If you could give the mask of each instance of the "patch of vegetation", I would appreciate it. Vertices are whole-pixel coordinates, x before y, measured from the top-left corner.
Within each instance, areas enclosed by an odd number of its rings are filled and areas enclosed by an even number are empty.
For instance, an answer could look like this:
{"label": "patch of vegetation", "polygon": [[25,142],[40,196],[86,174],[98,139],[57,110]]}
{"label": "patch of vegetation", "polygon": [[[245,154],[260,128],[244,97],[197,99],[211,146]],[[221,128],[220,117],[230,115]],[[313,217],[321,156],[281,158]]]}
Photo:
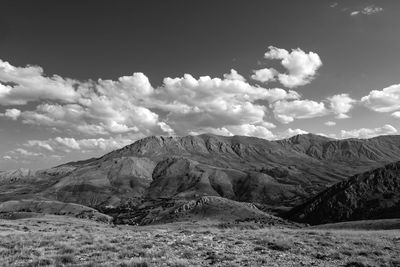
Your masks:
{"label": "patch of vegetation", "polygon": [[[0,240],[0,262],[5,266],[37,267],[46,266],[77,266],[81,267],[104,266],[207,266],[211,264],[219,266],[263,266],[273,263],[279,266],[345,266],[349,267],[400,266],[398,255],[400,255],[400,230],[383,231],[298,229],[277,227],[270,227],[250,229],[226,228],[222,229],[216,225],[204,224],[178,223],[153,226],[121,226],[115,227],[86,220],[72,219],[65,220],[63,217],[49,216],[45,218],[32,218],[21,220],[5,220],[1,222],[2,236]],[[29,232],[19,231],[25,226],[29,228]]]}

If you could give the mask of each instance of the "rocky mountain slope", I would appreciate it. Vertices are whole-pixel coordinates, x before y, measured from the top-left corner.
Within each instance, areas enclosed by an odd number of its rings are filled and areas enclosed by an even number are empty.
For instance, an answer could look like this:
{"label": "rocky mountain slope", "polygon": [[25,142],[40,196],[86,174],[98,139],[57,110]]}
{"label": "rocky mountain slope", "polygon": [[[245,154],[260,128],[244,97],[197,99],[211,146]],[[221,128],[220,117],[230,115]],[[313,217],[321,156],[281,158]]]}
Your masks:
{"label": "rocky mountain slope", "polygon": [[371,219],[394,218],[400,218],[400,161],[351,177],[345,181],[338,183],[314,197],[302,205],[295,208],[289,212],[287,217],[293,220],[314,224],[319,224],[346,221]]}
{"label": "rocky mountain slope", "polygon": [[35,175],[35,172],[29,169],[20,168],[20,169],[5,171],[0,171],[0,184],[17,182],[27,180]]}
{"label": "rocky mountain slope", "polygon": [[168,223],[182,221],[200,221],[219,222],[217,221],[233,222],[256,221],[264,224],[294,226],[295,224],[262,211],[252,204],[244,202],[239,202],[220,197],[212,196],[204,196],[199,198],[190,200],[165,199],[153,200],[148,200],[141,204],[130,208],[120,207],[106,212],[114,217],[114,222],[118,224],[123,224],[144,225],[156,223]]}
{"label": "rocky mountain slope", "polygon": [[332,185],[354,175],[400,159],[400,136],[384,136],[363,140],[356,139],[338,140],[311,134],[295,136],[286,140],[272,141],[251,137],[236,136],[226,137],[208,134],[196,136],[174,137],[148,137],[96,159],[74,162],[29,174],[16,179],[0,173],[0,202],[22,199],[44,199],[75,203],[99,209],[114,209],[128,203],[130,207],[140,206],[149,201],[158,203],[160,199],[174,202],[177,208],[182,201],[198,200],[205,196],[221,197],[235,201],[254,203],[259,207],[292,207],[301,203]]}
{"label": "rocky mountain slope", "polygon": [[152,198],[165,197],[194,197],[204,195],[220,196],[239,201],[256,202],[272,205],[284,205],[293,206],[318,193],[329,186],[350,176],[385,164],[400,158],[400,136],[386,136],[365,140],[350,139],[346,140],[336,140],[310,134],[301,135],[279,141],[269,141],[262,139],[241,136],[227,137],[208,135],[177,137],[148,137],[123,148],[112,152],[96,160],[74,163],[75,169],[46,192],[55,196],[58,200],[77,202],[90,206],[103,205],[116,205],[127,196],[139,198],[148,197]]}

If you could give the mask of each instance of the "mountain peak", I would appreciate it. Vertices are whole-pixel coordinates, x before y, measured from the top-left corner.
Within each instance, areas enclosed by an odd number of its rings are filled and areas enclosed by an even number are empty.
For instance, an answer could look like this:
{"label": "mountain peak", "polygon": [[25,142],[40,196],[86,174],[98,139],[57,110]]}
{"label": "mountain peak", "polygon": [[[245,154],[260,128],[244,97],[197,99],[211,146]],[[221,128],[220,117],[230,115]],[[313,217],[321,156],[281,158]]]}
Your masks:
{"label": "mountain peak", "polygon": [[311,133],[306,133],[308,134],[299,134],[283,140],[289,140],[293,142],[309,141],[316,142],[322,142],[335,140],[335,139],[324,136]]}

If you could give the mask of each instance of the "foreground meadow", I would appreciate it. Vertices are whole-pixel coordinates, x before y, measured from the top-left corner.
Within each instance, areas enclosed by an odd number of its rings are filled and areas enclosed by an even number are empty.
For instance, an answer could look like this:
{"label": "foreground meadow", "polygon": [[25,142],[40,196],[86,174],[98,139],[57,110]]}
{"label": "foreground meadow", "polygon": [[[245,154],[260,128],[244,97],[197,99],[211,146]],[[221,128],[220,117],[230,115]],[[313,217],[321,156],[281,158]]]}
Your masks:
{"label": "foreground meadow", "polygon": [[131,226],[115,226],[60,216],[47,216],[15,220],[0,220],[0,258],[1,266],[142,266],[300,266],[400,266],[400,230],[372,231],[359,230],[299,229],[274,226],[264,227],[255,224],[235,225],[221,225],[209,223],[188,223],[141,227]]}

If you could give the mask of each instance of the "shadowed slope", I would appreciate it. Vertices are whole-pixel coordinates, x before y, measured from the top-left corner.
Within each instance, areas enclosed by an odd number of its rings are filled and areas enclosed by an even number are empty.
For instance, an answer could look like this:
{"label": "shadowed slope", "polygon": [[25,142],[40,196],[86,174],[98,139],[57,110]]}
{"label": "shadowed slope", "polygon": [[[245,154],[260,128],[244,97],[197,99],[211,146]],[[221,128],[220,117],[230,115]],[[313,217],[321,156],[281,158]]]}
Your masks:
{"label": "shadowed slope", "polygon": [[295,208],[289,212],[287,217],[294,220],[314,224],[318,224],[354,220],[389,218],[400,218],[400,162],[396,162],[352,177],[345,181],[338,183],[314,197],[306,203]]}

